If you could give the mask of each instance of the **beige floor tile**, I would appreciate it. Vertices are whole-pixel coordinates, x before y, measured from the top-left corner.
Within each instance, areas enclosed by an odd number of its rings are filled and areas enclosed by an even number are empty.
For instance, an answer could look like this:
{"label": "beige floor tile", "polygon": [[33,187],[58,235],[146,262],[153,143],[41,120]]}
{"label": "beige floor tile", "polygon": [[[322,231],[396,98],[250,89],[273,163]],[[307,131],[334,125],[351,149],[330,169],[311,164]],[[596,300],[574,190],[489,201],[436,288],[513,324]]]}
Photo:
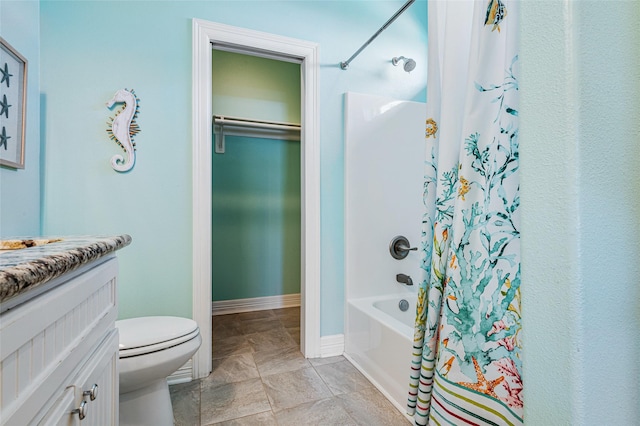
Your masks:
{"label": "beige floor tile", "polygon": [[260,424],[269,426],[312,425],[344,426],[348,425],[387,426],[405,426],[411,422],[404,416],[342,356],[305,360],[300,351],[300,307],[215,316],[212,318],[213,336],[213,359],[212,372],[208,378],[169,387],[177,426],[244,425]]}
{"label": "beige floor tile", "polygon": [[360,391],[373,388],[370,382],[347,360],[343,360],[313,367],[328,386],[334,395]]}
{"label": "beige floor tile", "polygon": [[330,398],[302,404],[288,409],[283,410],[275,414],[278,425],[283,426],[309,425],[330,426],[350,426],[358,424],[351,418],[342,405],[340,401],[334,398]]}
{"label": "beige floor tile", "polygon": [[268,318],[260,318],[242,321],[241,324],[243,334],[247,335],[255,333],[263,332],[279,328],[283,328],[281,323],[278,319],[274,317]]}
{"label": "beige floor tile", "polygon": [[295,327],[297,328],[286,328],[287,333],[289,334],[296,344],[297,347],[300,348],[301,337],[300,334],[300,327]]}
{"label": "beige floor tile", "polygon": [[213,358],[220,358],[247,353],[253,352],[253,348],[246,337],[242,335],[238,336],[235,336],[222,339],[213,339],[212,346],[213,346],[212,350]]}
{"label": "beige floor tile", "polygon": [[278,317],[295,317],[300,318],[300,316],[301,310],[299,306],[297,307],[284,308],[278,309],[274,309],[272,310],[275,316]]}
{"label": "beige floor tile", "polygon": [[369,426],[405,426],[411,422],[404,416],[376,389],[372,388],[364,391],[343,394],[337,396],[342,402],[345,409],[358,425]]}
{"label": "beige floor tile", "polygon": [[278,328],[248,335],[245,336],[250,345],[255,352],[260,351],[297,346],[296,342],[291,337],[284,328]]}
{"label": "beige floor tile", "polygon": [[253,415],[218,423],[213,426],[252,426],[256,425],[267,426],[278,426],[273,413],[270,411]]}
{"label": "beige floor tile", "polygon": [[208,377],[202,380],[203,386],[209,386],[213,387],[226,384],[252,379],[259,379],[259,373],[251,353],[244,353],[222,358],[217,358],[212,360],[212,372]]}
{"label": "beige floor tile", "polygon": [[262,378],[273,412],[276,413],[284,409],[291,408],[301,404],[327,398],[331,396],[331,392],[313,368],[308,368],[299,370],[267,376]]}
{"label": "beige floor tile", "polygon": [[240,320],[234,320],[216,321],[217,317],[213,317],[214,319],[212,323],[212,335],[213,339],[223,339],[244,334],[241,324]]}
{"label": "beige floor tile", "polygon": [[254,352],[253,357],[258,370],[262,377],[285,372],[311,367],[311,364],[304,357],[297,346],[273,349],[262,351],[258,351]]}
{"label": "beige floor tile", "polygon": [[328,357],[322,358],[313,358],[309,359],[310,362],[314,367],[317,366],[333,363],[338,362],[345,360],[344,356],[339,356]]}
{"label": "beige floor tile", "polygon": [[288,328],[300,327],[300,322],[301,324],[300,318],[299,316],[291,315],[284,315],[286,316],[282,316],[278,317],[278,319],[281,323],[283,327]]}
{"label": "beige floor tile", "polygon": [[212,325],[215,326],[216,324],[227,325],[235,323],[237,323],[240,321],[236,314],[226,314],[224,315],[213,315],[212,318]]}
{"label": "beige floor tile", "polygon": [[272,319],[277,318],[272,310],[259,310],[261,311],[256,311],[244,312],[236,314],[235,315],[238,320],[243,321],[258,319]]}
{"label": "beige floor tile", "polygon": [[201,425],[208,425],[264,412],[270,411],[271,407],[264,389],[260,381],[255,379],[251,379],[240,382],[217,386],[212,386],[203,381],[201,388]]}
{"label": "beige floor tile", "polygon": [[170,395],[172,403],[174,418],[175,422],[175,426],[200,426],[200,381],[196,380],[187,383],[179,384],[170,386]]}

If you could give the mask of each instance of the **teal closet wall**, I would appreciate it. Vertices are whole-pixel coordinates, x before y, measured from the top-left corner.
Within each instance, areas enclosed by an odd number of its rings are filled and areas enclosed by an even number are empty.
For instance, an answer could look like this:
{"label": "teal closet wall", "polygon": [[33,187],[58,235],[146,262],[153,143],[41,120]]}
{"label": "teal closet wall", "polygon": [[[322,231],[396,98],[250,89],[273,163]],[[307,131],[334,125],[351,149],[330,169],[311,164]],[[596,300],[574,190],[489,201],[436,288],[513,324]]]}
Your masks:
{"label": "teal closet wall", "polygon": [[[212,165],[212,274],[212,299],[217,301],[300,293],[301,208],[300,203],[300,141],[226,135],[225,140],[225,154],[213,154]],[[214,50],[213,55],[213,114],[274,121],[300,122],[300,66],[296,64]]]}

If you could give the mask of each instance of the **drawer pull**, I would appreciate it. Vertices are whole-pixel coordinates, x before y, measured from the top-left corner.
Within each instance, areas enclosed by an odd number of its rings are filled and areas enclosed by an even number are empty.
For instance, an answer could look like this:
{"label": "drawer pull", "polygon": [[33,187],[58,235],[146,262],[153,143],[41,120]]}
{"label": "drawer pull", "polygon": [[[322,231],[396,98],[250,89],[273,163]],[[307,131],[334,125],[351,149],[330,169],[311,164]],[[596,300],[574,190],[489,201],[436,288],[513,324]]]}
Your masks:
{"label": "drawer pull", "polygon": [[98,392],[98,385],[96,384],[94,384],[91,388],[90,390],[82,392],[84,397],[89,396],[90,400],[93,401],[97,398]]}
{"label": "drawer pull", "polygon": [[88,402],[83,400],[81,403],[79,408],[72,411],[71,414],[76,414],[76,412],[79,416],[79,419],[82,420],[86,417],[88,408]]}

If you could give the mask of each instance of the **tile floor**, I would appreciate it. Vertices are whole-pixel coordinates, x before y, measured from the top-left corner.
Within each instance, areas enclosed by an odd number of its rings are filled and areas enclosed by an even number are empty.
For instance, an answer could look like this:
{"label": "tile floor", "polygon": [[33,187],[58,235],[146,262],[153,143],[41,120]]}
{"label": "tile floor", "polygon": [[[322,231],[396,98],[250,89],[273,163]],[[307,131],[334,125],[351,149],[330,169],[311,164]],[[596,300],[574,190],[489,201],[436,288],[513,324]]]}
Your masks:
{"label": "tile floor", "polygon": [[287,308],[217,316],[213,316],[213,370],[207,378],[169,387],[177,426],[234,425],[354,425],[407,426],[409,422],[365,377],[342,356],[327,358],[305,359],[299,350],[299,308]]}

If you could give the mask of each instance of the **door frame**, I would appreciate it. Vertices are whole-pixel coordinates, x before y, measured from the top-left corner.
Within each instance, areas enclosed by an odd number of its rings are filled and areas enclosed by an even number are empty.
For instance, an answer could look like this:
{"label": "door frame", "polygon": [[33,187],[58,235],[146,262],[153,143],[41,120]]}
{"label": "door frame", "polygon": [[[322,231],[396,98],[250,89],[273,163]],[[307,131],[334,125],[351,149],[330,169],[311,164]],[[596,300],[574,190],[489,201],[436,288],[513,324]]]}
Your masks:
{"label": "door frame", "polygon": [[319,93],[318,89],[319,63],[318,44],[310,42],[193,18],[192,25],[192,136],[193,196],[192,207],[193,263],[192,267],[193,281],[193,318],[199,325],[203,344],[193,357],[192,374],[194,378],[206,377],[212,369],[212,313],[211,309],[212,291],[211,247],[212,243],[212,117],[212,43],[232,47],[238,52],[271,58],[275,55],[301,63],[301,259],[301,351],[306,358],[320,357],[320,165],[319,134]]}

